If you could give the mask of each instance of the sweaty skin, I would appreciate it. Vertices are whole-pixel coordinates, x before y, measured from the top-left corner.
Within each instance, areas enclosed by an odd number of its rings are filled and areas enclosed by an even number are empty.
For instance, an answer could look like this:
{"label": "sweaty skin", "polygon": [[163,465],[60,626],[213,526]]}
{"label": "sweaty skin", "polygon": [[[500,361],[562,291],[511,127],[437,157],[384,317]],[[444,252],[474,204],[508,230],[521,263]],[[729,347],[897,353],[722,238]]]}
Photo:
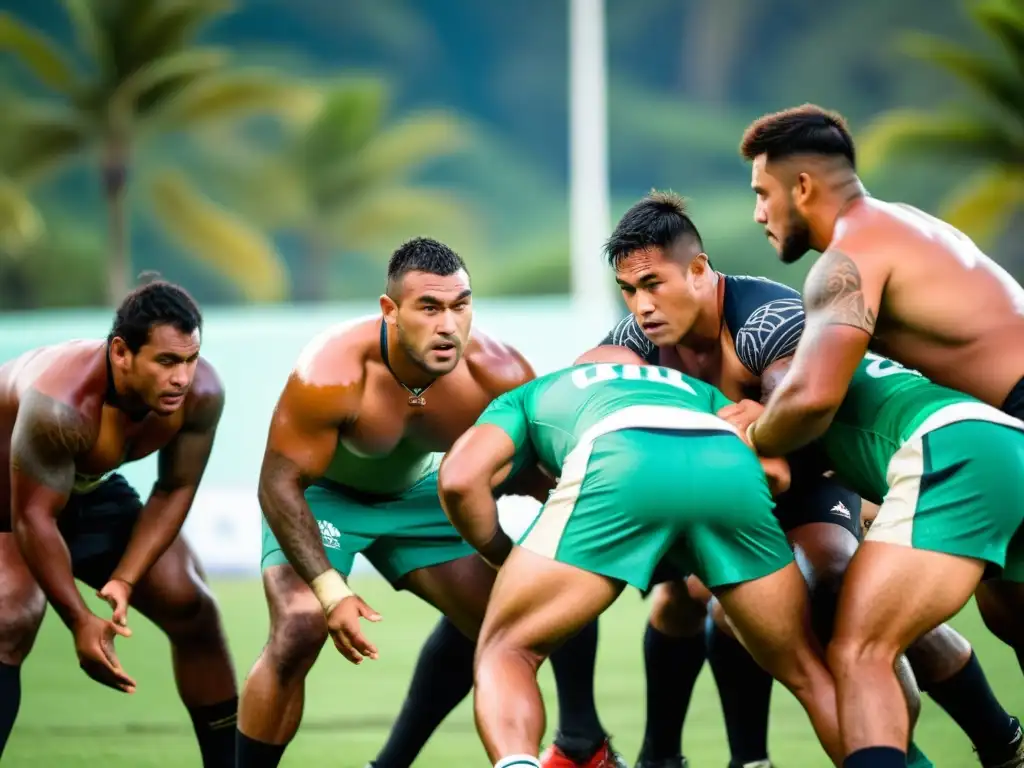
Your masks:
{"label": "sweaty skin", "polygon": [[224,399],[223,388],[212,366],[199,358],[193,381],[181,407],[165,417],[151,412],[135,419],[105,400],[108,390],[106,341],[73,341],[30,351],[0,367],[0,460],[10,465],[10,473],[0,473],[0,535],[12,529],[26,564],[64,622],[72,629],[90,615],[73,579],[69,552],[55,524],[73,489],[83,489],[124,464],[159,452],[158,478],[123,557],[111,577],[135,586],[174,540],[190,508],[210,454]]}
{"label": "sweaty skin", "polygon": [[861,197],[851,202],[838,216],[830,242],[807,276],[804,293],[807,323],[792,369],[755,432],[758,449],[770,455],[781,455],[822,434],[843,398],[854,370],[868,348],[920,372],[933,381],[974,396],[999,408],[1024,372],[1024,289],[955,228],[910,206]]}
{"label": "sweaty skin", "polygon": [[[380,317],[326,331],[301,357],[289,378],[274,413],[260,480],[260,497],[267,520],[293,567],[307,583],[330,568],[317,526],[304,497],[303,490],[322,476],[352,488],[375,493],[397,493],[419,478],[417,471],[432,453],[447,451],[495,397],[535,377],[529,363],[515,350],[476,330],[454,370],[438,378],[424,393],[426,406],[410,407],[409,393],[396,381],[380,358]],[[389,488],[369,468],[373,460],[389,458]]]}

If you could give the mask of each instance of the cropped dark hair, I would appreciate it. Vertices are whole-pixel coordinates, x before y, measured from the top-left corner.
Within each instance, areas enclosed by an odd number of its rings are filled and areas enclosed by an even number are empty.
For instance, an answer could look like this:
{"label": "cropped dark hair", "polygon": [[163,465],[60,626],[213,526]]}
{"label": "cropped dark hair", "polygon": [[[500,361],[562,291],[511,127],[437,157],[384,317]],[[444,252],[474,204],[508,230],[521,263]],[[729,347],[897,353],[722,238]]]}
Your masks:
{"label": "cropped dark hair", "polygon": [[451,248],[431,238],[418,237],[405,242],[393,253],[389,261],[387,275],[389,285],[394,283],[412,271],[420,271],[440,276],[449,276],[466,269],[464,262]]}
{"label": "cropped dark hair", "polygon": [[159,278],[156,273],[143,273],[139,278],[143,283],[127,295],[117,310],[108,341],[116,337],[121,338],[133,353],[137,353],[148,341],[153,328],[162,325],[170,325],[186,335],[202,328],[202,315],[195,301],[184,288]]}
{"label": "cropped dark hair", "polygon": [[740,145],[740,152],[748,162],[765,153],[768,160],[777,160],[799,154],[814,154],[826,156],[843,156],[854,169],[856,162],[854,143],[845,120],[840,114],[825,110],[813,104],[805,104],[801,106],[762,116],[746,129]]}
{"label": "cropped dark hair", "polygon": [[653,247],[668,248],[684,237],[691,238],[702,251],[703,243],[699,233],[687,211],[685,199],[674,193],[654,191],[631,207],[622,217],[605,245],[605,252],[609,263],[613,266],[633,252]]}

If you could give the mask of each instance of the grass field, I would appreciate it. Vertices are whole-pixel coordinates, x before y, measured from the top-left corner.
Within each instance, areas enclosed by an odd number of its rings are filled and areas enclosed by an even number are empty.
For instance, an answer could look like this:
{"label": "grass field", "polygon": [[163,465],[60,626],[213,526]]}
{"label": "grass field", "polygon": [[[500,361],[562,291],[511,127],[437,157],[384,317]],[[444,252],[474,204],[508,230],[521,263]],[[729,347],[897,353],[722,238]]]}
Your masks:
{"label": "grass field", "polygon": [[[139,616],[133,623],[134,637],[117,643],[123,665],[140,685],[132,697],[96,686],[76,666],[71,637],[50,611],[24,673],[22,713],[5,755],[4,766],[49,768],[100,765],[174,768],[199,765],[189,720],[176,698],[165,639]],[[401,702],[420,645],[433,626],[437,614],[407,594],[397,594],[381,581],[369,578],[356,585],[385,619],[370,630],[381,652],[380,660],[352,668],[328,645],[309,679],[305,723],[286,755],[282,766],[361,768],[375,755]],[[630,761],[636,756],[645,716],[641,642],[646,610],[636,591],[628,591],[602,619],[597,689],[601,716],[618,746]],[[267,621],[260,585],[256,580],[216,581],[240,680],[265,642]],[[724,768],[728,759],[719,705],[709,670],[705,668],[696,691],[683,742],[693,768]],[[780,768],[813,768],[827,765],[794,698],[778,686],[773,699],[770,746],[773,759]],[[1004,706],[1016,714],[1024,713],[1024,688],[1014,655],[986,633],[972,604],[955,622],[974,645]],[[417,762],[420,766],[484,768],[488,765],[473,726],[469,699],[446,721]],[[976,764],[967,740],[944,713],[927,700],[917,740],[939,768],[966,768]],[[549,726],[557,716],[551,672],[545,668],[540,677],[549,706]]]}

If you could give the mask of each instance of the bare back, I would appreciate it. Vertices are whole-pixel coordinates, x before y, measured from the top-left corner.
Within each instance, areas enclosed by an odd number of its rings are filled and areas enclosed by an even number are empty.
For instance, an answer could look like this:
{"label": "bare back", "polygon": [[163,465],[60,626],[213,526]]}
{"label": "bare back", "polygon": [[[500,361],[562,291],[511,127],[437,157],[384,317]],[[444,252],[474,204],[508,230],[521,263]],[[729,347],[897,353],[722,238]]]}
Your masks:
{"label": "bare back", "polygon": [[[867,307],[878,314],[871,345],[877,351],[919,371],[940,384],[971,394],[999,408],[1015,384],[1024,376],[1024,289],[1004,270],[987,257],[967,236],[948,224],[913,207],[866,198],[854,204],[837,222],[834,237],[826,253],[844,255],[855,263]],[[822,257],[808,276],[808,286],[822,278],[819,267],[829,259]]]}
{"label": "bare back", "polygon": [[317,454],[307,472],[367,493],[394,494],[405,490],[434,468],[437,453],[446,451],[468,429],[496,396],[534,377],[533,371],[517,351],[475,331],[458,366],[438,379],[424,392],[425,406],[410,406],[408,393],[395,379],[382,360],[380,344],[381,318],[377,317],[326,330],[304,349],[281,397],[271,429],[271,443],[278,442],[275,450],[288,454],[299,450],[298,442],[311,437],[301,429],[293,430],[287,422],[334,424],[330,438],[326,435],[307,451]]}
{"label": "bare back", "polygon": [[[90,440],[75,457],[74,491],[83,492],[94,486],[106,475],[126,463],[144,458],[168,445],[179,432],[198,395],[213,386],[219,391],[220,385],[211,367],[200,360],[192,387],[183,406],[167,417],[150,413],[136,421],[106,401],[108,382],[106,341],[75,340],[32,350],[0,366],[0,459],[9,467],[11,452],[11,440],[20,411],[28,405],[76,410],[90,429]],[[0,530],[10,530],[10,471],[5,471],[0,477]]]}

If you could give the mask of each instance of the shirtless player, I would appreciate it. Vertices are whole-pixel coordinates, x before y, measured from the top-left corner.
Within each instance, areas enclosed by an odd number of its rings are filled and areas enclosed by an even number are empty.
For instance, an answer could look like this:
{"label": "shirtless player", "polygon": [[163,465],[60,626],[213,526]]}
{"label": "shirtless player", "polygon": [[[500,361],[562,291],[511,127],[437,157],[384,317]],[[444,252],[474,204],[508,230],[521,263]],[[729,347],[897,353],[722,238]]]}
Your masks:
{"label": "shirtless player", "polygon": [[[730,399],[767,398],[788,370],[805,323],[798,292],[766,279],[721,274],[710,268],[699,233],[678,196],[658,192],[636,203],[621,219],[608,243],[608,254],[631,315],[619,323],[602,343],[626,346],[651,363],[661,363],[718,386]],[[684,581],[673,581],[656,586],[644,646],[647,671],[648,706],[644,742],[636,768],[677,768],[685,763],[679,752],[686,706],[704,659],[703,605],[691,600]],[[858,495],[823,476],[820,463],[810,454],[790,456],[794,485],[777,500],[775,513],[792,546],[801,554],[799,561],[812,591],[819,635],[828,640],[840,582],[858,543]],[[960,724],[987,762],[1000,763],[1012,754],[1018,725],[998,704],[967,641],[949,627],[941,627],[908,650],[919,684]],[[772,678],[753,661],[741,645],[713,624],[707,648],[726,720],[732,767],[769,765],[767,747],[768,719]]]}
{"label": "shirtless player", "polygon": [[[957,229],[912,207],[870,199],[856,174],[854,144],[842,118],[810,104],[760,118],[745,131],[740,151],[752,164],[752,187],[756,196],[755,217],[786,264],[813,250],[823,253],[807,276],[803,296],[808,322],[789,372],[748,432],[752,443],[765,455],[784,455],[823,434],[869,346],[935,382],[969,394],[1014,416],[1024,416],[1024,290]],[[917,637],[957,613],[977,587],[977,604],[989,629],[1014,648],[1024,669],[1024,584],[997,578],[982,582],[987,564],[965,532],[941,515],[923,487],[883,505],[847,574],[829,657],[836,678],[849,765],[902,765],[906,715],[892,683],[892,660]],[[934,471],[918,456],[918,468],[930,485],[955,482],[958,467]],[[936,522],[931,537],[921,538],[916,520]],[[1015,548],[1024,547],[1024,534],[1018,531]]]}
{"label": "shirtless player", "polygon": [[[476,331],[470,340],[472,308],[469,280],[462,260],[446,246],[430,239],[415,239],[400,247],[390,259],[387,293],[380,298],[383,317],[329,330],[309,344],[300,357],[275,408],[258,490],[265,517],[262,568],[271,617],[270,639],[244,685],[239,718],[239,764],[248,768],[276,766],[300,724],[305,678],[328,636],[353,664],[378,654],[360,630],[360,617],[375,620],[376,614],[344,584],[356,554],[362,552],[394,587],[412,592],[446,614],[420,659],[408,699],[390,740],[372,764],[378,768],[408,767],[437,724],[471,691],[474,644],[495,573],[460,537],[441,510],[436,488],[436,467],[441,455],[475,420],[493,398],[534,377],[531,367],[518,352]],[[516,492],[546,497],[551,481],[527,469],[515,478]]]}
{"label": "shirtless player", "polygon": [[[137,684],[120,665],[112,645],[115,635],[128,636],[128,605],[154,622],[169,637],[179,694],[191,715],[205,768],[234,768],[235,677],[213,597],[202,580],[200,566],[179,534],[207,464],[224,401],[222,385],[212,367],[200,357],[201,313],[189,295],[180,287],[159,280],[137,288],[120,304],[108,340],[69,342],[30,351],[0,367],[0,454],[11,470],[0,475],[0,685],[0,753],[18,712],[20,665],[29,654],[48,602],[71,631],[82,669],[97,682],[130,694]],[[123,464],[156,453],[159,457],[158,479],[146,504],[116,470]],[[80,595],[75,578],[90,585],[113,606],[112,620],[92,614]]]}

